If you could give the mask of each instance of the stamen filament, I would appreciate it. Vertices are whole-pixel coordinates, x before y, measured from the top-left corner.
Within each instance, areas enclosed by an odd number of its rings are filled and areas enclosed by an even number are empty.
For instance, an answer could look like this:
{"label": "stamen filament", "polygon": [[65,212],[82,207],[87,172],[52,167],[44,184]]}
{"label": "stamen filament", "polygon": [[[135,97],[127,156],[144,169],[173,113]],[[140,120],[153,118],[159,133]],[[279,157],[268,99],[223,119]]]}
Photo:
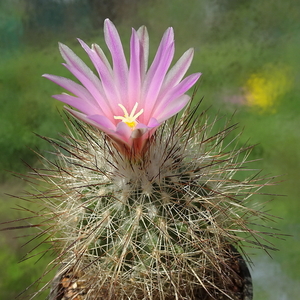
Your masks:
{"label": "stamen filament", "polygon": [[127,110],[122,104],[118,104],[118,106],[122,109],[124,113],[124,117],[122,116],[114,116],[114,119],[116,119],[120,120],[125,123],[133,130],[137,124],[138,123],[136,119],[145,111],[142,109],[137,113],[135,114],[138,105],[137,101],[130,114],[129,116]]}

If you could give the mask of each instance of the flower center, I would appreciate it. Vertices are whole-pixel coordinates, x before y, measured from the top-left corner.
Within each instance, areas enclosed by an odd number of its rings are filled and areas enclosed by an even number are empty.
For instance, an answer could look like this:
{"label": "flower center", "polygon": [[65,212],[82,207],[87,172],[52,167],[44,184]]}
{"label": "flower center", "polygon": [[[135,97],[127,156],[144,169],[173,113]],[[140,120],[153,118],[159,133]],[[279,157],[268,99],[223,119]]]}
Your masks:
{"label": "flower center", "polygon": [[116,119],[120,120],[125,123],[133,130],[137,124],[138,123],[136,119],[142,114],[144,110],[142,108],[137,114],[136,111],[137,108],[138,104],[137,101],[129,115],[126,109],[122,104],[118,104],[118,106],[122,109],[124,113],[124,117],[122,116],[114,116],[114,119]]}

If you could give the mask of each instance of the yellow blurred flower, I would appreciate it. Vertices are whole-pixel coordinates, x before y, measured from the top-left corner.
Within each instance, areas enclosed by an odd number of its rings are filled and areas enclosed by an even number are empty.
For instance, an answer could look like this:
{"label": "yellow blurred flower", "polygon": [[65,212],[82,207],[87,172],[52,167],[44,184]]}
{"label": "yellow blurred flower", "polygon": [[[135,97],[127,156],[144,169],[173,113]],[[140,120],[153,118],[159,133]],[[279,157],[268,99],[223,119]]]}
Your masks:
{"label": "yellow blurred flower", "polygon": [[246,103],[247,105],[257,109],[261,112],[269,112],[273,113],[276,112],[276,105],[278,102],[278,98],[288,92],[291,88],[291,83],[288,68],[284,67],[279,68],[274,66],[268,66],[260,73],[252,74],[248,80],[247,80],[245,88],[246,92]]}

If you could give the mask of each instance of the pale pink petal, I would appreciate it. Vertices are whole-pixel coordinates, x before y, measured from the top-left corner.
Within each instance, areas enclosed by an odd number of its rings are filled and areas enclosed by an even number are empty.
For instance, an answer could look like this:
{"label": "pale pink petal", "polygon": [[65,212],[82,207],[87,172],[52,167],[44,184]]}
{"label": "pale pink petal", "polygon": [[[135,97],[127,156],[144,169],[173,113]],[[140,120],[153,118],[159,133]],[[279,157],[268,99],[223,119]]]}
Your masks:
{"label": "pale pink petal", "polygon": [[[105,95],[102,95],[105,93],[100,93],[100,90],[102,90],[102,86],[98,85],[98,87],[93,84],[93,82],[89,81],[80,71],[73,67],[68,65],[64,65],[85,87],[90,93],[96,101],[98,105],[105,113],[108,117],[112,117],[114,114],[113,110],[108,100],[107,100]],[[99,83],[100,85],[100,80]]]}
{"label": "pale pink petal", "polygon": [[144,95],[145,99],[144,98],[145,104],[144,102],[145,112],[151,116],[151,112],[157,98],[162,85],[164,80],[164,78],[172,61],[174,53],[174,44],[172,44],[166,50],[163,57],[161,57],[160,63],[156,68],[155,72],[153,75],[152,79],[146,77],[145,84],[147,91]]}
{"label": "pale pink petal", "polygon": [[94,98],[101,102],[101,106],[107,115],[113,116],[113,112],[105,96],[102,85],[100,81],[86,64],[67,46],[60,43],[59,45],[60,51],[67,64],[63,64],[83,85],[87,88]]}
{"label": "pale pink petal", "polygon": [[59,49],[62,56],[65,61],[68,65],[76,67],[79,70],[87,76],[92,82],[93,80],[93,74],[89,67],[67,46],[61,43],[59,43]]}
{"label": "pale pink petal", "polygon": [[83,114],[66,107],[66,111],[67,110],[78,119],[79,119],[99,129],[105,133],[109,136],[115,141],[116,141],[119,146],[119,149],[125,146],[124,145],[124,144],[130,146],[132,145],[132,139],[130,139],[131,131],[131,129],[124,123],[121,124],[116,128],[108,119],[103,116],[94,116],[88,117]]}
{"label": "pale pink petal", "polygon": [[135,30],[132,30],[132,32],[130,44],[130,64],[128,78],[128,102],[129,112],[133,108],[136,102],[140,102],[141,79],[141,46],[139,38]]}
{"label": "pale pink petal", "polygon": [[[102,85],[100,81],[88,66],[67,46],[60,43],[59,47],[61,54],[65,61],[66,61],[67,65],[63,64],[70,69],[75,77],[86,87],[92,89],[89,91],[93,94],[96,94],[96,96],[102,92]],[[78,79],[78,75],[80,75],[79,77]],[[103,93],[101,96],[103,97]]]}
{"label": "pale pink petal", "polygon": [[130,146],[132,145],[132,141],[130,137],[132,131],[131,130],[125,123],[121,122],[119,123],[117,127],[113,124],[104,116],[95,115],[93,116],[89,116],[89,117],[83,114],[66,107],[66,111],[67,110],[73,115],[77,118],[101,130],[111,137],[121,145],[126,144]]}
{"label": "pale pink petal", "polygon": [[148,66],[149,48],[149,37],[147,29],[145,26],[141,26],[138,30],[137,32],[141,45],[141,54],[140,52],[141,58],[140,56],[141,62],[141,67],[140,65],[141,73],[141,80],[144,80],[145,78],[146,71]]}
{"label": "pale pink petal", "polygon": [[186,95],[182,95],[176,99],[174,99],[170,102],[166,108],[167,109],[162,110],[158,113],[156,117],[159,123],[160,122],[161,123],[168,119],[183,109],[186,105],[190,99],[190,96]]}
{"label": "pale pink petal", "polygon": [[165,77],[161,90],[158,97],[163,97],[166,92],[171,88],[179,83],[189,68],[193,58],[194,52],[195,51],[191,48],[184,53],[176,63],[169,71]]}
{"label": "pale pink petal", "polygon": [[201,73],[195,73],[188,76],[170,90],[170,94],[172,95],[170,98],[171,101],[171,98],[177,98],[178,96],[183,94],[189,90],[197,81],[201,75]]}
{"label": "pale pink petal", "polygon": [[116,128],[115,124],[111,122],[112,121],[105,116],[101,115],[89,115],[88,118],[89,119],[97,123],[99,127],[100,125],[101,127],[111,131],[115,131],[116,129]]}
{"label": "pale pink petal", "polygon": [[[153,114],[153,111],[155,108],[159,99],[158,97],[161,87],[163,83],[164,77],[171,63],[174,51],[173,51],[172,47],[169,47],[168,51],[166,53],[166,59],[162,58],[160,66],[157,69],[157,73],[155,73],[151,81],[147,81],[147,77],[144,84],[144,93],[142,94],[142,98],[144,110],[144,114],[141,116],[141,120],[143,123],[147,123]],[[146,93],[145,91],[146,88]]]}
{"label": "pale pink petal", "polygon": [[152,117],[149,121],[148,126],[148,127],[152,128],[157,127],[162,123],[159,123],[157,119]]}
{"label": "pale pink petal", "polygon": [[87,101],[83,98],[79,98],[74,96],[63,93],[64,94],[55,95],[51,96],[54,98],[77,109],[87,115],[94,114],[96,114],[94,113],[102,115],[104,114],[100,107],[97,106],[97,107]]}
{"label": "pale pink petal", "polygon": [[130,138],[132,131],[130,127],[125,123],[123,122],[119,122],[117,125],[116,129],[116,133],[119,137],[121,139],[125,142],[129,144],[131,143]]}
{"label": "pale pink petal", "polygon": [[95,121],[88,116],[72,109],[68,107],[65,107],[65,109],[77,118],[95,127],[100,129],[105,132],[109,134],[113,133],[115,131],[116,127],[114,124],[112,124],[110,120],[104,116],[102,116],[103,118],[92,116],[92,117],[96,119]]}
{"label": "pale pink petal", "polygon": [[197,81],[201,75],[201,73],[196,73],[187,77],[183,80],[177,85],[168,91],[166,95],[161,99],[159,100],[152,113],[152,115],[156,117],[160,112],[161,111],[168,108],[169,104],[179,97],[181,95],[182,95],[192,87]]}
{"label": "pale pink petal", "polygon": [[148,126],[142,123],[138,123],[135,127],[134,131],[136,129],[138,129],[148,128]]}
{"label": "pale pink petal", "polygon": [[165,54],[171,45],[173,45],[174,48],[174,35],[173,28],[168,28],[164,34],[159,46],[153,62],[150,67],[148,73],[149,80],[153,80],[152,79],[154,75],[157,71],[158,66],[162,63],[161,60],[164,60]]}
{"label": "pale pink petal", "polygon": [[107,58],[102,49],[99,45],[95,44],[92,44],[92,48],[91,48],[97,55],[107,69],[112,76],[113,74],[113,70],[108,59]]}
{"label": "pale pink petal", "polygon": [[109,99],[108,103],[112,110],[120,101],[118,93],[116,92],[116,88],[113,77],[113,73],[108,61],[101,48],[97,45],[93,45],[91,50],[82,40],[78,39],[83,49],[87,52],[100,77],[103,89],[107,99]]}
{"label": "pale pink petal", "polygon": [[69,79],[62,77],[54,75],[47,74],[41,75],[59,85],[65,89],[69,91],[75,95],[79,97],[77,98],[83,99],[88,102],[96,106],[98,103],[86,89],[81,85]]}
{"label": "pale pink petal", "polygon": [[[104,34],[106,43],[111,53],[113,64],[113,70],[115,83],[118,89],[117,89],[121,96],[122,95],[127,94],[128,67],[124,53],[122,44],[117,30],[112,22],[107,18],[104,23]],[[125,103],[120,103],[123,104]]]}
{"label": "pale pink petal", "polygon": [[142,99],[146,114],[143,115],[144,121],[149,120],[152,109],[164,79],[166,73],[170,65],[174,55],[174,36],[173,29],[169,28],[165,33],[160,44],[153,62],[145,78],[143,89],[143,99]]}

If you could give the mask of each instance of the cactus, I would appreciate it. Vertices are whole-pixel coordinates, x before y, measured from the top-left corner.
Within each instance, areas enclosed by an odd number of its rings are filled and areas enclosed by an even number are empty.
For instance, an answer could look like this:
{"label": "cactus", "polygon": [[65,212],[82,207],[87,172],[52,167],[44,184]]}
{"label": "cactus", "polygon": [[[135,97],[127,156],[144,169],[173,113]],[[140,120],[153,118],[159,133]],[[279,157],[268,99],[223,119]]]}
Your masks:
{"label": "cactus", "polygon": [[[235,248],[246,242],[262,248],[269,248],[257,240],[261,234],[248,227],[253,218],[265,218],[264,214],[247,206],[251,198],[263,185],[257,177],[240,181],[234,180],[234,174],[242,168],[249,153],[249,148],[225,151],[224,139],[235,127],[228,127],[216,134],[209,134],[212,124],[206,122],[203,114],[192,119],[197,111],[197,107],[180,119],[175,118],[161,126],[147,143],[141,156],[137,158],[133,153],[125,157],[121,155],[112,142],[100,131],[80,121],[72,121],[69,135],[60,141],[46,139],[55,146],[57,159],[55,163],[47,161],[43,173],[36,169],[36,174],[52,187],[33,196],[46,205],[49,218],[45,232],[52,237],[53,248],[58,254],[52,265],[60,268],[52,284],[51,299],[228,299],[241,299],[241,292],[231,288],[241,279],[236,272],[236,253]],[[239,160],[242,153],[244,158]]]}
{"label": "cactus", "polygon": [[[237,126],[228,126],[216,133],[211,133],[217,120],[210,121],[205,112],[199,115],[199,103],[187,106],[181,116],[176,115],[187,103],[190,98],[185,93],[197,80],[201,74],[193,74],[181,81],[192,59],[192,51],[188,50],[168,74],[166,73],[172,59],[173,43],[172,32],[170,28],[165,34],[153,64],[147,74],[145,70],[147,35],[144,27],[133,34],[131,48],[131,67],[140,64],[141,82],[147,82],[145,86],[137,84],[125,91],[132,104],[116,99],[121,95],[122,75],[114,73],[115,90],[110,92],[116,102],[110,106],[104,100],[99,107],[93,99],[97,82],[94,75],[86,71],[85,65],[65,46],[60,46],[61,52],[67,63],[66,67],[82,82],[86,90],[65,79],[51,75],[44,76],[72,91],[75,96],[64,94],[54,96],[59,100],[71,105],[83,113],[67,108],[75,118],[68,117],[66,123],[69,132],[59,140],[44,138],[55,148],[55,160],[51,161],[43,157],[44,167],[35,171],[36,177],[47,185],[30,196],[42,205],[44,213],[38,213],[46,227],[41,235],[47,234],[56,255],[48,269],[58,268],[55,278],[43,287],[51,287],[50,299],[68,300],[159,299],[248,299],[244,281],[250,280],[248,274],[244,274],[242,268],[244,262],[237,249],[246,243],[265,249],[272,248],[263,243],[263,234],[250,226],[253,221],[268,218],[260,209],[251,208],[252,196],[270,181],[253,176],[241,181],[235,179],[236,172],[241,172],[252,147],[232,147],[233,141],[225,142],[228,135]],[[112,23],[106,19],[105,31],[107,43],[112,53],[114,69],[110,68],[101,49],[97,45],[90,48],[80,41],[98,70],[103,90],[110,86],[104,79],[114,72],[122,72],[124,61],[120,56],[120,44],[116,30]],[[167,64],[157,92],[155,68],[159,69],[160,60]],[[134,64],[133,49],[139,53],[139,63]],[[146,98],[144,102],[134,93],[135,89]]]}

